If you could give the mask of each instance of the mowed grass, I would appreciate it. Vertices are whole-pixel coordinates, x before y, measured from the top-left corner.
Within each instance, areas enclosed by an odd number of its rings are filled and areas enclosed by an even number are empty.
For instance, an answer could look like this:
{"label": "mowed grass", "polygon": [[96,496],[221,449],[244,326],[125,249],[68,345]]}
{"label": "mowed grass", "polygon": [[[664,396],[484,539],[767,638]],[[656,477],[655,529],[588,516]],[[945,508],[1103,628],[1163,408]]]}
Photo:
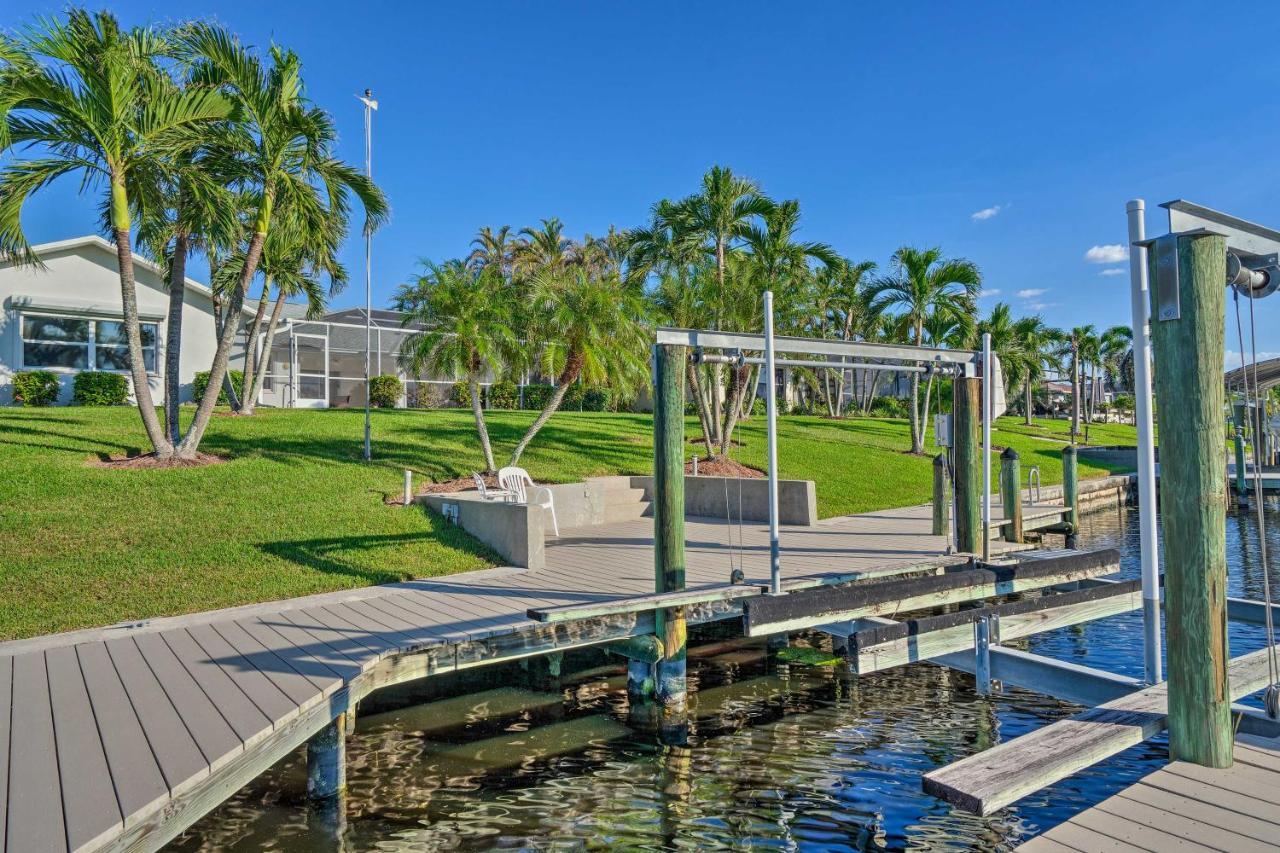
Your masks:
{"label": "mowed grass", "polygon": [[[375,411],[373,464],[361,461],[362,411],[262,410],[252,418],[215,416],[202,449],[230,460],[202,468],[159,470],[106,469],[89,463],[105,456],[137,453],[145,442],[134,409],[0,409],[0,555],[0,638],[7,639],[419,577],[439,576],[491,565],[495,556],[465,534],[420,509],[387,506],[383,499],[400,494],[403,468],[413,468],[418,479],[445,480],[483,467],[470,414],[463,411]],[[783,477],[816,480],[820,515],[831,516],[928,501],[931,487],[931,459],[902,453],[908,445],[906,421],[869,419],[838,421],[788,415],[780,423],[779,464]],[[522,460],[537,480],[568,482],[594,475],[650,473],[652,465],[651,416],[564,412],[554,416]],[[1061,431],[1046,421],[1045,435],[1005,418],[992,443],[1019,449],[1025,465],[1040,464],[1045,484],[1061,480]],[[494,412],[489,423],[500,463],[534,415],[526,412]],[[765,465],[764,419],[756,417],[742,427],[734,457],[757,468]],[[1095,443],[1121,444],[1132,443],[1132,429],[1113,426],[1094,430]],[[1105,472],[1082,464],[1083,477]],[[691,418],[686,433],[698,434]]]}

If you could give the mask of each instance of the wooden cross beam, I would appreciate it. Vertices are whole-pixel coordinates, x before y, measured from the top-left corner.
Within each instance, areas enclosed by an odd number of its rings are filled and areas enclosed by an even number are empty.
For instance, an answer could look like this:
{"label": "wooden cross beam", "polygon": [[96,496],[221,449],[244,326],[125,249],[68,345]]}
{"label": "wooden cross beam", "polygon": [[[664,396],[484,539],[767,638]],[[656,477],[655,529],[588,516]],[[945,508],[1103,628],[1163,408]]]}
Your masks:
{"label": "wooden cross beam", "polygon": [[[1047,726],[926,774],[923,778],[924,791],[975,814],[988,815],[1036,791],[1157,735],[1167,726],[1168,684],[1161,682]],[[1231,660],[1228,670],[1230,700],[1253,694],[1268,684],[1267,648]]]}
{"label": "wooden cross beam", "polygon": [[907,579],[876,580],[839,587],[801,591],[782,596],[761,596],[743,600],[743,608],[747,635],[752,637],[800,630],[870,616],[883,616],[1025,591],[1114,573],[1119,567],[1119,553],[1112,548],[1094,551],[1080,551],[1046,559],[1025,560],[1007,565],[979,564],[979,568],[962,568],[939,575]]}

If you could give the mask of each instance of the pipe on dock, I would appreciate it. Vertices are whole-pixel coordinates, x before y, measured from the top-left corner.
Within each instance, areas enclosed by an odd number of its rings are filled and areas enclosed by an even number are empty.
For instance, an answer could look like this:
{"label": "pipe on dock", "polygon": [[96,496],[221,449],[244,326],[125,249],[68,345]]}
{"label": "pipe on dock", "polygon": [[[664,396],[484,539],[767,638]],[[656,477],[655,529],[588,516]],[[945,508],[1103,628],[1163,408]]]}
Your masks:
{"label": "pipe on dock", "polygon": [[949,522],[947,500],[947,462],[945,454],[940,453],[933,459],[932,534],[936,536],[947,535]]}
{"label": "pipe on dock", "polygon": [[1071,531],[1066,534],[1066,547],[1074,549],[1077,545],[1076,537],[1079,530],[1079,501],[1078,452],[1075,444],[1064,446],[1063,453],[1063,501],[1066,508],[1064,515],[1064,523],[1070,526]]}

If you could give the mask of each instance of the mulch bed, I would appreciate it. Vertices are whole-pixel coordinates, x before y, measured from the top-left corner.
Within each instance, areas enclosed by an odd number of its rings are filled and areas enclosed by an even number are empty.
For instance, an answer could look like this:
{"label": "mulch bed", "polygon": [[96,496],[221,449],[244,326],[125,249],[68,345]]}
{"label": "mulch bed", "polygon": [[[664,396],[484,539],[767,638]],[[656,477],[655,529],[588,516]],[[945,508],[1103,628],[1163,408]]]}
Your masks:
{"label": "mulch bed", "polygon": [[90,467],[113,469],[159,469],[192,468],[222,463],[228,461],[226,457],[200,452],[192,459],[161,459],[152,454],[129,456],[109,456],[105,458],[90,459],[87,463]]}
{"label": "mulch bed", "polygon": [[[700,459],[698,465],[698,475],[703,476],[711,476],[751,478],[763,478],[767,476],[764,471],[745,465],[735,460],[722,457],[711,459]],[[692,474],[692,463],[685,463],[685,474]]]}

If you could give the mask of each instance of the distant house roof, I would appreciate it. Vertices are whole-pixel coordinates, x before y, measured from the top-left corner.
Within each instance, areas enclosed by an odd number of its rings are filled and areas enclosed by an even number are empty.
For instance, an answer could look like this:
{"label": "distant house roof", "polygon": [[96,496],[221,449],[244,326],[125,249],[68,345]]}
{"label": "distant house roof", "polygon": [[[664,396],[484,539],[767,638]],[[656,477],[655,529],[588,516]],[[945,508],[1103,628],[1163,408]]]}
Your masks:
{"label": "distant house roof", "polygon": [[1073,389],[1070,383],[1066,382],[1049,381],[1042,384],[1047,391],[1052,393],[1067,394],[1071,394]]}
{"label": "distant house roof", "polygon": [[[405,328],[420,330],[425,326],[420,323],[411,323],[406,326],[403,322],[405,312],[395,310],[374,308],[369,314],[371,325],[376,328],[401,330]],[[355,307],[332,312],[324,316],[322,320],[328,322],[364,326],[366,319],[366,310],[361,307]]]}

